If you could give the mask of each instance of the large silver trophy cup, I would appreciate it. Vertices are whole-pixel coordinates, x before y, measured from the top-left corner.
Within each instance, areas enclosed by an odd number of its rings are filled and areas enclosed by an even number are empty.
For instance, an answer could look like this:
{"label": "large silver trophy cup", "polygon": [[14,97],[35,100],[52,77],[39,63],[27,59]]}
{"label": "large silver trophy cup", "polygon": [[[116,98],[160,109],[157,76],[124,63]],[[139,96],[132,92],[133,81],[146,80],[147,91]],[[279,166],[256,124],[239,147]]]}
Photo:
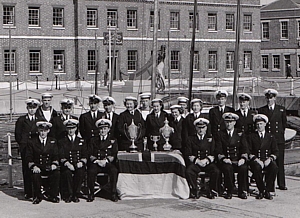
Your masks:
{"label": "large silver trophy cup", "polygon": [[167,119],[167,117],[164,122],[165,124],[161,129],[160,127],[160,132],[164,138],[166,142],[163,147],[164,150],[167,151],[171,150],[172,146],[169,143],[169,139],[172,133],[174,133],[174,128],[171,127],[167,124],[169,123]]}
{"label": "large silver trophy cup", "polygon": [[124,125],[124,130],[126,137],[133,143],[129,146],[130,152],[137,152],[137,147],[134,142],[140,137],[141,131],[141,125],[139,122],[138,126],[134,124],[134,120],[132,118],[132,123],[128,126],[126,122]]}

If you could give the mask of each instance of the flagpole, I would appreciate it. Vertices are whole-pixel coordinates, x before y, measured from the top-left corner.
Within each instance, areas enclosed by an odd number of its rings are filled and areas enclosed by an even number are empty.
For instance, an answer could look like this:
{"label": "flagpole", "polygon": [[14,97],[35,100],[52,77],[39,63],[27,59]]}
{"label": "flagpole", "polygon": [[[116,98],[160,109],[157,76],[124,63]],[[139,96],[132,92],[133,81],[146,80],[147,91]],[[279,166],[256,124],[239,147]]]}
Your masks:
{"label": "flagpole", "polygon": [[157,53],[157,38],[158,20],[158,0],[154,0],[154,19],[153,36],[153,48],[152,59],[152,68],[151,85],[151,94],[153,100],[156,96],[156,77]]}

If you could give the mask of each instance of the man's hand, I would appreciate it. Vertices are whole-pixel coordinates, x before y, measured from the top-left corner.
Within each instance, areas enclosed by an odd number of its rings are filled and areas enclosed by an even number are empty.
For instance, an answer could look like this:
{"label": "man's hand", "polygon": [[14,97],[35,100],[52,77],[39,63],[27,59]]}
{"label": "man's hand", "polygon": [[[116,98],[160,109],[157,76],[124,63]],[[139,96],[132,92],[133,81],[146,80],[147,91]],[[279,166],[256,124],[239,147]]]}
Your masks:
{"label": "man's hand", "polygon": [[271,162],[271,158],[267,158],[264,162],[264,166],[267,167]]}
{"label": "man's hand", "polygon": [[53,171],[57,169],[57,166],[53,164],[51,166],[51,170]]}
{"label": "man's hand", "polygon": [[33,173],[41,173],[41,171],[39,167],[35,166],[34,166],[32,170],[33,170]]}
{"label": "man's hand", "polygon": [[106,160],[97,160],[98,165],[101,167],[105,167],[106,165]]}
{"label": "man's hand", "polygon": [[232,164],[231,160],[227,158],[225,158],[224,157],[223,162],[227,164]]}
{"label": "man's hand", "polygon": [[244,160],[243,158],[238,161],[238,166],[240,166],[244,164],[245,164],[245,158]]}
{"label": "man's hand", "polygon": [[65,164],[69,170],[74,171],[75,171],[75,169],[73,165],[69,162],[66,162]]}
{"label": "man's hand", "polygon": [[82,168],[83,167],[83,163],[82,162],[78,162],[77,164],[77,168]]}
{"label": "man's hand", "polygon": [[254,161],[258,163],[261,167],[263,169],[264,168],[264,164],[261,160],[260,161],[257,157]]}
{"label": "man's hand", "polygon": [[199,161],[199,166],[201,167],[205,167],[206,166],[208,161],[206,160],[208,159],[203,159]]}

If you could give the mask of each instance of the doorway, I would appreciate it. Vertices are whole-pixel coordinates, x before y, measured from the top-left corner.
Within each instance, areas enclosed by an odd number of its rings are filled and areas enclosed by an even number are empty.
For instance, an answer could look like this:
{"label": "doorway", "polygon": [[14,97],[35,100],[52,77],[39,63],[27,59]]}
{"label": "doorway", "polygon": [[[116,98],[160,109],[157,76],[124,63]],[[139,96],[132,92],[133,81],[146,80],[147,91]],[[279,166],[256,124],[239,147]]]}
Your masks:
{"label": "doorway", "polygon": [[[115,52],[115,56],[113,57],[113,52],[112,50],[111,53],[112,56],[111,59],[112,72],[113,76],[113,80],[119,80],[120,76],[119,74],[120,70],[118,59],[118,53],[119,53],[117,49]],[[109,51],[107,51],[107,61],[109,58]],[[107,63],[107,69],[109,69],[109,63]],[[114,58],[115,63],[114,61],[114,67],[113,64],[113,59]]]}

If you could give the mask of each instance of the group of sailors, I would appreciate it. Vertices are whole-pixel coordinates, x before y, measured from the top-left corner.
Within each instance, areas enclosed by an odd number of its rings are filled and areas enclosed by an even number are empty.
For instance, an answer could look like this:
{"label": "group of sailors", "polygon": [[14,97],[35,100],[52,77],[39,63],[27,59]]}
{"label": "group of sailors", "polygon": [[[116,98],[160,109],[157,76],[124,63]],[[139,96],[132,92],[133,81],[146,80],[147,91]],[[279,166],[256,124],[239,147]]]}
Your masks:
{"label": "group of sailors", "polygon": [[[89,104],[90,110],[80,115],[79,119],[72,115],[74,104],[73,99],[64,99],[60,100],[61,114],[57,112],[51,105],[53,95],[49,93],[42,94],[41,101],[32,98],[26,99],[27,114],[18,118],[15,127],[15,138],[19,145],[21,156],[25,198],[33,198],[33,204],[38,204],[44,199],[56,203],[60,201],[59,194],[66,203],[79,201],[82,184],[87,174],[88,197],[87,202],[94,201],[94,188],[98,173],[103,172],[110,176],[111,200],[115,202],[119,200],[116,186],[118,178],[118,164],[117,155],[118,151],[132,151],[133,140],[137,151],[152,150],[162,151],[166,140],[161,134],[160,129],[167,124],[174,130],[169,139],[173,152],[182,153],[186,163],[186,178],[190,187],[190,198],[200,198],[200,191],[197,184],[197,180],[199,172],[205,172],[210,178],[206,196],[212,199],[221,194],[227,199],[231,199],[235,188],[234,172],[237,172],[238,198],[246,199],[249,185],[248,172],[248,166],[252,172],[259,191],[256,199],[272,199],[270,192],[274,192],[276,176],[279,189],[286,190],[284,170],[284,133],[286,125],[286,113],[285,108],[276,104],[277,91],[273,89],[266,89],[265,94],[267,104],[256,111],[250,108],[251,95],[244,93],[238,94],[240,108],[236,110],[226,105],[228,94],[225,90],[216,91],[214,96],[218,105],[210,109],[208,114],[202,113],[203,101],[197,98],[190,100],[185,97],[178,97],[178,102],[170,107],[171,115],[164,110],[164,105],[162,99],[151,99],[151,93],[144,93],[140,95],[140,105],[137,98],[130,96],[126,97],[123,102],[126,109],[119,114],[114,112],[116,102],[114,98],[108,97],[101,98],[96,95],[89,95]],[[130,137],[127,129],[131,125],[135,125],[136,129],[134,138]],[[104,111],[99,110],[102,101]],[[193,112],[188,112],[189,103]]]}

